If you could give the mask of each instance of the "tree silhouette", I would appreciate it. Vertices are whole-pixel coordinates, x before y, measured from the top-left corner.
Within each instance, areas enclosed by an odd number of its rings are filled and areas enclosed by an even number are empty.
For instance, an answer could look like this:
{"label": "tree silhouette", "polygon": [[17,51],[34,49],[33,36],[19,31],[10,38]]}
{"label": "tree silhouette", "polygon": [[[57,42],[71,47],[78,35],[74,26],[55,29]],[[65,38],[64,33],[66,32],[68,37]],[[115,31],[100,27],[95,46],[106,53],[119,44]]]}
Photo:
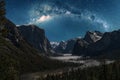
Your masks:
{"label": "tree silhouette", "polygon": [[2,30],[4,26],[5,22],[5,16],[6,12],[5,7],[5,0],[0,0],[0,30]]}
{"label": "tree silhouette", "polygon": [[0,0],[0,35],[3,35],[1,36],[6,37],[8,33],[8,29],[5,28],[6,19],[5,16],[6,12],[5,5],[5,0]]}

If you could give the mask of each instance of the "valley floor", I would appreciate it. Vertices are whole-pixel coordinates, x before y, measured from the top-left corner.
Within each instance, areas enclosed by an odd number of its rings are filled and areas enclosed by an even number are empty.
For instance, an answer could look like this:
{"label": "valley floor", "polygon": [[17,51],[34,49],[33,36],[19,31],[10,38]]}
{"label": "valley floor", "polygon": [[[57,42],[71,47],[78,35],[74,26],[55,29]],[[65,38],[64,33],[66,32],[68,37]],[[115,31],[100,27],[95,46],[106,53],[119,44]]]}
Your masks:
{"label": "valley floor", "polygon": [[[102,63],[100,61],[91,59],[84,60],[83,61],[82,56],[78,56],[66,55],[62,55],[64,56],[50,57],[52,59],[59,60],[65,62],[71,62],[81,64],[83,65],[76,67],[68,67],[60,69],[55,70],[51,70],[42,72],[31,73],[22,75],[21,78],[21,80],[36,80],[40,78],[41,77],[45,77],[49,74],[50,75],[58,75],[63,73],[72,71],[73,70],[82,69],[86,67],[89,67],[98,66]],[[107,60],[106,59],[106,64],[109,64],[114,62],[115,61]]]}

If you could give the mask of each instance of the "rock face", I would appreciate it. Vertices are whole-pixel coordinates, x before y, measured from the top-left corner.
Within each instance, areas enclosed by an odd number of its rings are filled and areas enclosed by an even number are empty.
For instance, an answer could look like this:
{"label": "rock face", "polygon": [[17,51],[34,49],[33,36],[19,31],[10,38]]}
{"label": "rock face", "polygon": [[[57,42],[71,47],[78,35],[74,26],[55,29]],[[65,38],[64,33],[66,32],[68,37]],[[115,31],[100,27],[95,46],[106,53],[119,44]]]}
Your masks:
{"label": "rock face", "polygon": [[[117,31],[109,32],[104,33],[101,39],[100,39],[96,41],[96,40],[91,42],[91,38],[89,43],[89,41],[88,41],[84,38],[83,42],[82,40],[77,40],[76,45],[74,47],[73,54],[81,55],[90,56],[104,56],[102,55],[106,56],[107,54],[107,57],[115,56],[116,55],[120,55],[119,52],[120,54],[120,30]],[[85,39],[87,43],[87,44],[86,46]]]}
{"label": "rock face", "polygon": [[10,20],[6,19],[5,27],[8,31],[7,37],[15,46],[19,46],[19,42],[23,40],[21,36],[20,35],[19,31],[14,23],[13,24]]}
{"label": "rock face", "polygon": [[51,46],[49,41],[46,37],[45,35],[45,31],[43,29],[36,27],[38,26],[32,25],[21,25],[23,26],[19,26],[18,28],[21,34],[24,38],[26,40],[35,48],[39,50],[40,52],[45,53],[49,53],[51,49]]}
{"label": "rock face", "polygon": [[97,31],[92,32],[88,31],[85,36],[84,39],[86,41],[89,43],[94,43],[99,40],[101,39],[103,34],[101,32]]}

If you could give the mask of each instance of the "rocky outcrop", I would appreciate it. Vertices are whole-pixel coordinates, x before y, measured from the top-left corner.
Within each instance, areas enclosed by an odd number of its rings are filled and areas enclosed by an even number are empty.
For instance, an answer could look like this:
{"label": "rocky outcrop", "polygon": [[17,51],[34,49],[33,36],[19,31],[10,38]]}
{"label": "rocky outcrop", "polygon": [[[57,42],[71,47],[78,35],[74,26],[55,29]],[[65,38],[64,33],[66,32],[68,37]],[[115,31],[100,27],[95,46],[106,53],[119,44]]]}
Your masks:
{"label": "rocky outcrop", "polygon": [[26,40],[35,48],[39,50],[40,52],[45,53],[50,53],[51,47],[49,40],[47,39],[45,35],[45,31],[37,26],[33,25],[21,25],[23,26],[19,26],[18,28],[21,34],[24,38]]}
{"label": "rocky outcrop", "polygon": [[92,32],[88,31],[85,36],[84,39],[86,41],[89,43],[94,43],[101,39],[103,34],[101,32],[97,31]]}

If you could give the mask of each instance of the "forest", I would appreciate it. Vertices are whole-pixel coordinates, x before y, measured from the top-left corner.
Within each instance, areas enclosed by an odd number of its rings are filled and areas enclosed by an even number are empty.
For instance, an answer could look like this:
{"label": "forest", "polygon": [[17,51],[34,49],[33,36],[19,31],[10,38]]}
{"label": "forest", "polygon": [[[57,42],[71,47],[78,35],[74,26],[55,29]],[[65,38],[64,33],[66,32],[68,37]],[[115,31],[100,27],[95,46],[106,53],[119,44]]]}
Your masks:
{"label": "forest", "polygon": [[103,62],[100,66],[91,67],[87,67],[83,69],[79,69],[75,70],[74,69],[68,72],[66,72],[59,74],[52,74],[54,75],[48,74],[47,76],[37,79],[40,80],[120,80],[120,75],[119,77],[120,73],[120,62],[119,61],[115,61],[117,62],[107,65],[106,66]]}

